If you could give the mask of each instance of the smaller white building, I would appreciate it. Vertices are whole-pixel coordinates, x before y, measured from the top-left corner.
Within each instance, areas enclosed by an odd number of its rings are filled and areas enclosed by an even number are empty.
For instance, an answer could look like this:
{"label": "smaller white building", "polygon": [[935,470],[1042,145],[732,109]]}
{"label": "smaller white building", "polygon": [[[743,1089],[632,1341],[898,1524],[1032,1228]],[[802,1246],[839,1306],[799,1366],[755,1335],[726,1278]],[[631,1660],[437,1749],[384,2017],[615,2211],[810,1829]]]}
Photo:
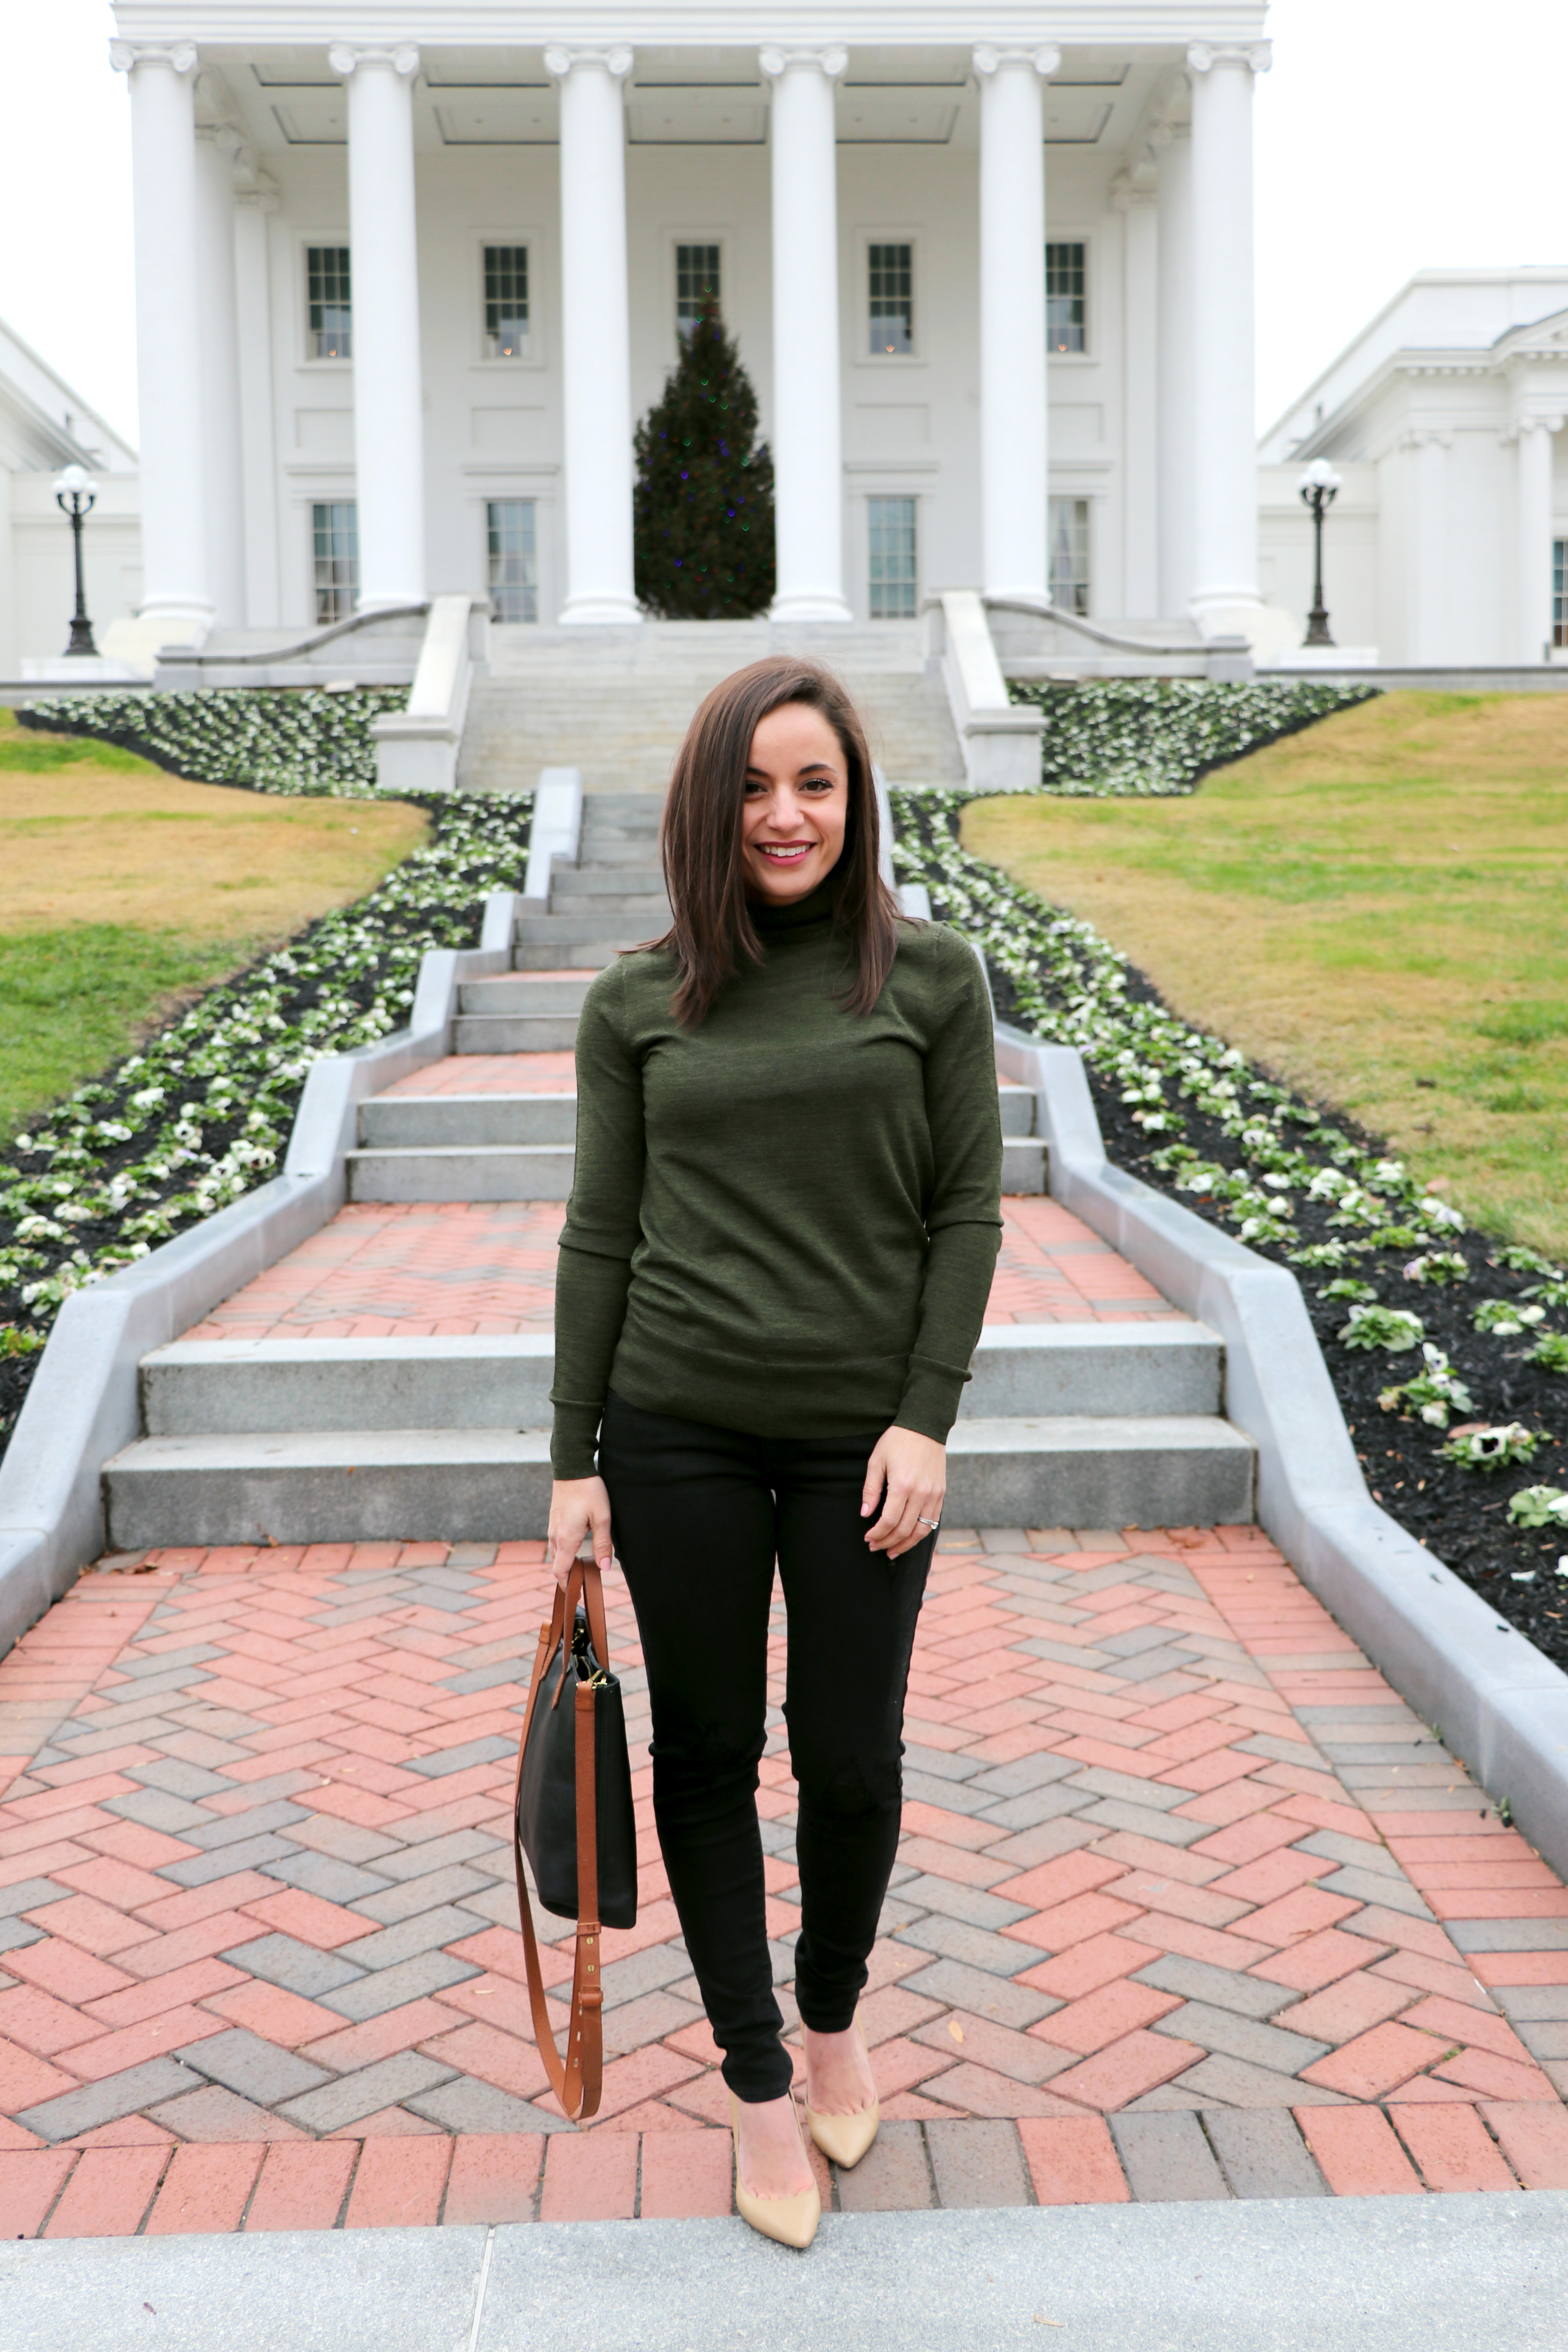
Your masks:
{"label": "smaller white building", "polygon": [[1384,667],[1539,666],[1568,656],[1568,267],[1506,269],[1426,270],[1414,277],[1264,436],[1260,446],[1260,583],[1265,596],[1304,618],[1311,599],[1311,534],[1296,490],[1306,461],[1327,457],[1343,481],[1325,528],[1325,595],[1339,644],[1375,647]]}
{"label": "smaller white building", "polygon": [[22,679],[24,662],[50,661],[65,653],[74,605],[72,530],[55,501],[54,482],[63,467],[79,465],[93,477],[98,497],[83,539],[87,603],[100,648],[109,625],[137,612],[142,593],[140,497],[136,454],[87,403],[16,333],[0,321],[0,684]]}

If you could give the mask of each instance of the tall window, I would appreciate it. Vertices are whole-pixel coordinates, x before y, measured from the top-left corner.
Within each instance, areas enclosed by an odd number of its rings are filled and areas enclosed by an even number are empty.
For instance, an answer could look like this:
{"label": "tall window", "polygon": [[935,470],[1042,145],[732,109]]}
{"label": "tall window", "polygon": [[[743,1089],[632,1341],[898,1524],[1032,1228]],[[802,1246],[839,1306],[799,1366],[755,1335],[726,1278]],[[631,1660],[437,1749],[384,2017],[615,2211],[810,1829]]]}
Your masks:
{"label": "tall window", "polygon": [[1047,348],[1051,352],[1084,352],[1087,343],[1086,246],[1077,242],[1047,242],[1046,254]]}
{"label": "tall window", "polygon": [[502,499],[487,502],[489,583],[494,620],[508,624],[536,623],[539,617],[536,532],[536,501],[524,499]]}
{"label": "tall window", "polygon": [[913,618],[917,609],[917,569],[916,500],[914,497],[874,497],[868,499],[869,541],[868,611],[871,618]]}
{"label": "tall window", "polygon": [[483,256],[486,353],[489,358],[516,359],[527,354],[530,320],[529,257],[526,246],[486,245]]}
{"label": "tall window", "polygon": [[312,522],[315,616],[318,625],[326,625],[351,616],[357,598],[359,581],[356,501],[315,502],[312,507]]}
{"label": "tall window", "polygon": [[1089,500],[1083,499],[1053,496],[1049,500],[1050,594],[1054,604],[1068,613],[1087,617],[1089,611],[1090,585],[1089,557]]}
{"label": "tall window", "polygon": [[684,338],[700,317],[705,300],[721,299],[721,247],[715,244],[681,244],[676,246],[677,280],[676,319],[678,334]]}
{"label": "tall window", "polygon": [[352,318],[350,248],[346,247],[309,247],[307,252],[310,354],[318,359],[346,359],[352,356]]}
{"label": "tall window", "polygon": [[1556,647],[1568,646],[1568,541],[1554,540],[1552,552],[1552,643]]}
{"label": "tall window", "polygon": [[912,273],[912,246],[908,243],[872,243],[868,247],[868,349],[873,355],[906,355],[913,352]]}

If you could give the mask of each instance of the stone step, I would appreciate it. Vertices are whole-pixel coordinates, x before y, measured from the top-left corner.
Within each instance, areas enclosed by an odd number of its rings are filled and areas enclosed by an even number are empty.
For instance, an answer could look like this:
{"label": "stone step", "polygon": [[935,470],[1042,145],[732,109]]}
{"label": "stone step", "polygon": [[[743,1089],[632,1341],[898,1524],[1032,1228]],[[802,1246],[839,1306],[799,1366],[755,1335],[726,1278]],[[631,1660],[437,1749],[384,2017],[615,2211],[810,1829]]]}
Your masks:
{"label": "stone step", "polygon": [[654,903],[664,904],[664,876],[658,863],[627,864],[561,866],[552,867],[551,881],[552,910],[574,911],[576,902],[588,898],[605,906],[646,898]]}
{"label": "stone step", "polygon": [[[454,1137],[439,1118],[431,1118],[425,1129],[440,1139],[416,1144],[363,1146],[346,1155],[350,1200],[363,1202],[567,1200],[571,1193],[574,1157],[573,1143],[471,1143]],[[1044,1139],[1026,1137],[1004,1139],[1003,1190],[1013,1196],[1040,1196],[1047,1191],[1047,1170]],[[524,1050],[511,1042],[516,1031],[549,1028],[549,1024],[482,1017],[457,1022],[457,1051],[476,1054]],[[433,1109],[446,1098],[432,1097]]]}
{"label": "stone step", "polygon": [[388,1095],[362,1102],[359,1111],[358,1139],[362,1150],[396,1150],[417,1148],[479,1146],[574,1145],[577,1097],[572,1091],[556,1094]]}
{"label": "stone step", "polygon": [[[637,901],[640,911],[636,919],[622,919],[618,909],[599,901],[585,901],[570,915],[547,912],[517,916],[514,927],[514,968],[559,969],[566,961],[575,968],[585,968],[593,960],[593,950],[606,944],[614,950],[663,933],[672,919],[668,901]],[[523,949],[542,950],[552,960],[542,967],[534,958],[525,966],[520,959]]]}
{"label": "stone step", "polygon": [[[600,970],[613,962],[625,947],[637,942],[624,939],[595,939],[584,934],[595,928],[606,928],[603,925],[579,925],[570,947],[573,962]],[[520,971],[549,968],[559,961],[559,947],[547,940],[537,943],[524,943],[514,946],[512,963]],[[650,924],[645,928],[644,937],[655,936],[660,927]]]}
{"label": "stone step", "polygon": [[511,973],[459,984],[458,1011],[462,1013],[502,1013],[553,1016],[569,1015],[574,1018],[580,1012],[594,973],[586,971],[570,972]]}
{"label": "stone step", "polygon": [[[384,1339],[178,1340],[142,1360],[142,1426],[149,1436],[275,1433],[300,1430],[529,1427],[548,1423],[554,1341],[547,1332]],[[1213,1331],[1184,1319],[1161,1323],[993,1325],[984,1331],[961,1406],[962,1423],[1073,1414],[1128,1417],[1214,1415],[1221,1407],[1222,1347]]]}
{"label": "stone step", "polygon": [[[358,1150],[345,1154],[349,1201],[359,1202],[397,1202],[566,1201],[572,1191],[574,1154],[571,1144],[441,1145]],[[504,1050],[481,1044],[459,1045],[458,1051]],[[486,1031],[517,1027],[518,1023],[477,1024]]]}
{"label": "stone step", "polygon": [[485,1055],[569,1051],[575,1045],[577,1013],[531,1016],[523,1015],[459,1014],[453,1021],[452,1051],[458,1055]]}
{"label": "stone step", "polygon": [[[104,1474],[109,1543],[114,1549],[269,1543],[535,1539],[545,1533],[550,1486],[547,1431],[529,1427],[278,1432],[145,1437],[110,1460]],[[1242,1523],[1252,1517],[1255,1454],[1249,1443],[1222,1420],[1202,1415],[989,1419],[960,1422],[949,1447],[948,1523],[956,1526],[1180,1526]]]}
{"label": "stone step", "polygon": [[[368,1099],[360,1105],[358,1139],[362,1149],[394,1150],[418,1147],[484,1145],[572,1144],[574,1136],[576,1096],[565,1088],[559,1093],[393,1094]],[[1005,1142],[1030,1140],[1035,1113],[1033,1092],[1024,1087],[1005,1084],[998,1089]]]}

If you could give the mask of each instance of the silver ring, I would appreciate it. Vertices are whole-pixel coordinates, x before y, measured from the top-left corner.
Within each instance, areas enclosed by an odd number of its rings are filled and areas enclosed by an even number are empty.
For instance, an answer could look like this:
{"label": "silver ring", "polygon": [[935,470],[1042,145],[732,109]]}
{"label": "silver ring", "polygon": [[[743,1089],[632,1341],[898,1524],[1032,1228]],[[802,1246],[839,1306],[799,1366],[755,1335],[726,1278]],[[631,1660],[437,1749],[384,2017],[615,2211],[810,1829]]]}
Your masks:
{"label": "silver ring", "polygon": [[917,1523],[925,1525],[936,1528],[940,1524],[939,1520],[929,1519],[921,1515],[917,1515]]}

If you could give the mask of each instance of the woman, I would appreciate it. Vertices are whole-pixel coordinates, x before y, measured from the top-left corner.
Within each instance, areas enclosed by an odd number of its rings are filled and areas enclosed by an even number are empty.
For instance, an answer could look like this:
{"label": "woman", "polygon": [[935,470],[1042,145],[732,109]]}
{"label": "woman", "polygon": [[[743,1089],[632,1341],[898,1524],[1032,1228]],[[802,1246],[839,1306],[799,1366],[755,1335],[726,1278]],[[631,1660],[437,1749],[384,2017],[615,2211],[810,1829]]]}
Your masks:
{"label": "woman", "polygon": [[856,2162],[876,2136],[877,2094],[855,2014],[900,1834],[902,1707],[914,1633],[945,1490],[944,1447],[982,1322],[999,1240],[1000,1130],[990,1002],[974,953],[945,928],[904,922],[879,874],[879,818],[865,732],[842,687],[815,664],[773,657],[738,672],[708,695],[676,761],[662,847],[674,923],[661,941],[624,956],[590,987],[578,1029],[576,1165],[558,1272],[551,1542],[560,1581],[586,1536],[602,1568],[616,1550],[637,1615],[651,1696],[655,1813],[671,1891],[730,2088],[740,2211],[767,2236],[808,2245],[820,2210],[795,2109],[764,1921],[763,1855],[754,1801],[764,1739],[766,1644],[775,1555],[789,1613],[786,1722],[800,1803],[796,1838],[802,1921],[795,1958],[812,2137],[838,2163]]}

